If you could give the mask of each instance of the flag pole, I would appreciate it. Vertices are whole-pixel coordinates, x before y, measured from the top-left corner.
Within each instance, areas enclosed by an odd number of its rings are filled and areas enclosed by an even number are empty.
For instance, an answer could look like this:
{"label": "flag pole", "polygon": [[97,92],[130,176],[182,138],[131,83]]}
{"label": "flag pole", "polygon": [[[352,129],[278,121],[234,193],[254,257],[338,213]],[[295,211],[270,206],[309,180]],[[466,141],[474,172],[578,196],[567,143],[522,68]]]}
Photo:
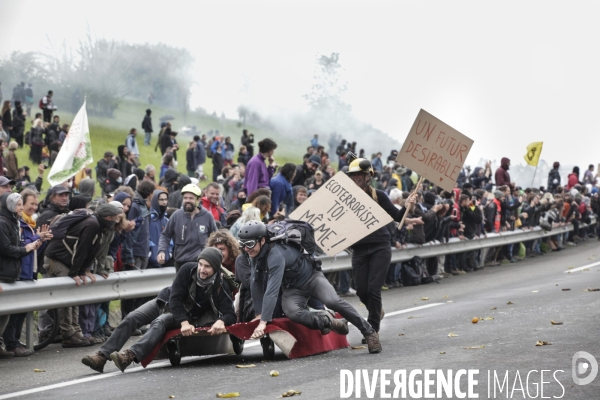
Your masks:
{"label": "flag pole", "polygon": [[[409,211],[405,204],[404,209],[405,207],[405,212],[402,219],[399,224],[397,228],[399,230],[401,229],[404,224],[404,223]],[[423,181],[423,177],[422,175],[419,179],[417,184],[409,197],[416,193],[419,189]]]}
{"label": "flag pole", "polygon": [[536,175],[539,163],[539,161],[537,166],[536,164],[536,166],[533,177],[531,185],[531,188],[533,188],[533,186]]}

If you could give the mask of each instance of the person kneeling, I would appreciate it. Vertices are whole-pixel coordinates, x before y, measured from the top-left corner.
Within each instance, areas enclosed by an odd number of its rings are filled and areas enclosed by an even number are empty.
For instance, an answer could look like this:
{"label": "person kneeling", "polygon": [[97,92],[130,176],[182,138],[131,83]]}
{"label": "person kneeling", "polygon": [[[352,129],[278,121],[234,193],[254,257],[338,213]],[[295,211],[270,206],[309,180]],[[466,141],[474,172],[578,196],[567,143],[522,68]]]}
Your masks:
{"label": "person kneeling", "polygon": [[222,261],[222,254],[217,248],[205,248],[198,257],[198,263],[185,263],[178,272],[172,285],[169,303],[170,313],[163,314],[154,320],[145,335],[136,343],[128,349],[121,352],[113,352],[110,357],[117,367],[123,372],[132,362],[140,362],[148,356],[157,344],[161,342],[167,330],[180,328],[182,336],[191,336],[195,331],[196,326],[203,327],[212,326],[207,332],[213,335],[221,334],[227,332],[225,327],[236,323],[236,318],[230,289],[227,284],[223,284],[220,268]]}
{"label": "person kneeling", "polygon": [[[271,322],[279,291],[283,288],[282,305],[284,314],[292,321],[303,325],[311,329],[318,329],[324,335],[332,331],[344,335],[348,334],[348,321],[357,327],[367,340],[369,353],[378,353],[382,350],[378,335],[368,322],[348,303],[339,297],[333,287],[321,272],[315,269],[309,256],[303,256],[300,250],[290,244],[279,242],[267,242],[267,230],[265,225],[258,221],[249,221],[242,226],[238,235],[242,247],[252,259],[251,278],[251,294],[256,315],[260,321],[251,338],[256,339],[264,336],[267,323]],[[332,310],[341,314],[344,319],[334,319],[329,312],[313,313],[306,306],[310,297],[319,300]],[[268,274],[266,286],[263,290],[264,275]]]}

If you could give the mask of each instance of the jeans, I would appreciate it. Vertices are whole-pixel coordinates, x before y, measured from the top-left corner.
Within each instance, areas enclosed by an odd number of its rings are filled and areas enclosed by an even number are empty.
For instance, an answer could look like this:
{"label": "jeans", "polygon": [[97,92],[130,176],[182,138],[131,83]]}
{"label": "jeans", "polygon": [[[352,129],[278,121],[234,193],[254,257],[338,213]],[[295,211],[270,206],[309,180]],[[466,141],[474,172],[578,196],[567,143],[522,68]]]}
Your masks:
{"label": "jeans", "polygon": [[152,132],[145,132],[145,137],[144,144],[146,145],[150,145]]}
{"label": "jeans", "polygon": [[333,287],[325,277],[322,272],[315,271],[306,283],[300,288],[289,288],[283,290],[282,303],[282,307],[285,314],[288,318],[294,322],[299,323],[311,329],[323,329],[323,320],[318,313],[313,313],[306,309],[306,304],[311,297],[319,300],[332,310],[337,312],[358,328],[364,336],[372,333],[373,329],[358,313],[351,305],[337,295]]}
{"label": "jeans", "polygon": [[84,305],[79,305],[79,324],[81,328],[82,332],[84,336],[91,336],[94,332],[94,328],[96,320],[96,312],[97,304],[88,304]]}
{"label": "jeans", "polygon": [[352,264],[354,276],[354,281],[358,297],[365,305],[369,313],[368,317],[368,321],[374,330],[378,332],[381,318],[382,303],[381,288],[384,284],[385,280],[391,260],[391,248],[389,243],[374,243],[372,244],[353,246]]}
{"label": "jeans", "polygon": [[399,280],[399,269],[400,263],[393,263],[389,265],[389,266],[386,278],[386,283],[390,284],[394,283]]}
{"label": "jeans", "polygon": [[149,324],[161,315],[164,307],[162,302],[160,302],[155,298],[154,300],[150,301],[128,314],[114,330],[108,340],[104,343],[100,349],[100,350],[108,359],[112,352],[120,350],[131,336],[134,331],[142,326]]}
{"label": "jeans", "polygon": [[340,293],[345,294],[343,293],[348,293],[350,288],[350,272],[345,270],[343,271],[339,271],[338,274],[338,280],[339,278],[338,284]]}

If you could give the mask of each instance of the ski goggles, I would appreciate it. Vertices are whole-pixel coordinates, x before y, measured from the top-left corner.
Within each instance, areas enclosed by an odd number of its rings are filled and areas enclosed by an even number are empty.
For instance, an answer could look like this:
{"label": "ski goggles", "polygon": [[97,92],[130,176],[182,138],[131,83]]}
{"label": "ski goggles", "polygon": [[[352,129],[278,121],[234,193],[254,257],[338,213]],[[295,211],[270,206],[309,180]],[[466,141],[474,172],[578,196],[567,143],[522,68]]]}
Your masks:
{"label": "ski goggles", "polygon": [[246,248],[251,249],[255,247],[258,242],[258,240],[256,239],[250,239],[246,240],[239,240],[240,245],[244,248]]}

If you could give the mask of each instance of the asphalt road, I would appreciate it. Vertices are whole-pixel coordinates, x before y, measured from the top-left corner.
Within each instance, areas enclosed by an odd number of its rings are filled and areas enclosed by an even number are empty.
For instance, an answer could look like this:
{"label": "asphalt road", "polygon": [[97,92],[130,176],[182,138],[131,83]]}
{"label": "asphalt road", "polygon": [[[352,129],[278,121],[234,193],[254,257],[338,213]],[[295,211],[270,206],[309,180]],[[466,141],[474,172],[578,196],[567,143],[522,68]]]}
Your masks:
{"label": "asphalt road", "polygon": [[[437,384],[436,377],[447,377],[450,369],[454,377],[459,370],[470,370],[477,383],[471,382],[473,394],[481,398],[543,398],[548,398],[579,399],[600,399],[600,377],[584,386],[573,384],[572,361],[575,352],[584,351],[600,359],[598,333],[600,310],[600,291],[583,291],[587,288],[600,288],[600,241],[588,241],[574,248],[513,264],[486,268],[481,271],[445,279],[439,283],[384,291],[385,318],[382,322],[381,337],[384,351],[372,356],[364,349],[347,349],[289,361],[280,351],[273,362],[263,362],[262,349],[249,341],[242,356],[229,355],[185,360],[176,369],[167,362],[152,363],[147,369],[131,366],[124,375],[110,361],[101,376],[80,363],[81,357],[95,348],[63,349],[58,345],[52,345],[28,358],[0,361],[0,400],[8,398],[41,399],[104,399],[108,398],[189,399],[211,399],[219,392],[241,392],[241,399],[274,399],[290,389],[302,391],[301,399],[340,399],[340,370],[366,370],[368,383],[381,370],[391,370],[386,393],[394,394],[393,374],[401,375],[403,370],[409,375],[416,370],[442,370],[433,377],[432,393],[443,386]],[[460,398],[462,392],[467,392],[468,380],[464,375],[450,393],[434,398]],[[353,326],[348,339],[351,345],[360,345],[361,335]],[[377,375],[374,398],[381,398],[381,381]],[[425,378],[417,373],[415,383],[409,387],[416,391]],[[364,316],[366,310],[355,297],[350,300]],[[360,398],[368,398],[365,383],[361,378]],[[235,364],[254,363],[255,368],[237,369]],[[419,398],[418,394],[407,390],[404,398]],[[269,377],[269,370],[279,370],[280,377]],[[493,318],[472,324],[473,317]],[[577,376],[586,377],[593,365],[588,361],[588,370]],[[548,342],[552,345],[536,346],[537,341]],[[44,373],[35,373],[33,368],[44,369]],[[356,390],[351,393],[351,398],[357,398]],[[563,325],[551,325],[553,319]],[[578,369],[586,365],[578,362]]]}

